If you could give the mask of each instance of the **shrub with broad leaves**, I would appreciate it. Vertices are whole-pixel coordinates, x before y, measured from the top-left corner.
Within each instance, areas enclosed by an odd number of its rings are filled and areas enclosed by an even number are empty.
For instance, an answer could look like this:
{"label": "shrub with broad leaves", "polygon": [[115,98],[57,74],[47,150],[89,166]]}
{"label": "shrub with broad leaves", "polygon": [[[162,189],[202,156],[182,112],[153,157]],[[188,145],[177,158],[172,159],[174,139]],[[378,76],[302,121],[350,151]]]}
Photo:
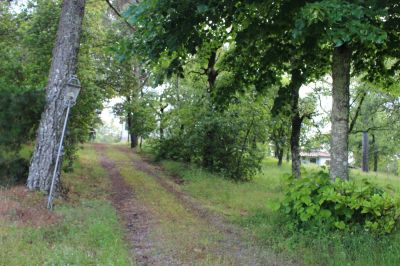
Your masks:
{"label": "shrub with broad leaves", "polygon": [[359,182],[351,181],[344,181],[340,179],[332,181],[327,173],[323,172],[313,173],[301,179],[296,179],[289,176],[284,200],[279,206],[279,210],[289,217],[290,225],[296,228],[324,227],[334,230],[334,229],[351,231],[360,229],[361,228],[376,235],[380,235],[392,232],[396,226],[399,216],[399,201],[393,197],[389,189],[385,189],[369,182],[366,179]]}

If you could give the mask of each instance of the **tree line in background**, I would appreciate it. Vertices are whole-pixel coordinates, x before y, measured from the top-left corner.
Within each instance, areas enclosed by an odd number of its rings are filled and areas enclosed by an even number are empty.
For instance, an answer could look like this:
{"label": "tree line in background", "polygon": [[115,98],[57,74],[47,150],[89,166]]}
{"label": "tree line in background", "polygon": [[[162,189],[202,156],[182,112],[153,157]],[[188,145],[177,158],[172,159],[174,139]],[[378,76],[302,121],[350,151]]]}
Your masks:
{"label": "tree line in background", "polygon": [[[394,139],[393,147],[397,147],[396,140],[398,110],[399,32],[399,4],[395,1],[357,1],[353,2],[332,0],[316,1],[193,1],[175,1],[157,0],[131,4],[124,14],[127,21],[135,31],[121,44],[122,54],[131,56],[142,62],[148,62],[145,66],[154,78],[155,85],[166,83],[173,87],[175,82],[178,95],[183,91],[187,92],[185,85],[192,80],[190,87],[194,88],[202,84],[198,90],[206,111],[200,118],[196,116],[200,112],[194,103],[186,113],[189,118],[185,123],[167,123],[168,134],[160,134],[159,148],[161,156],[172,158],[177,157],[189,161],[198,160],[203,167],[213,169],[216,164],[228,171],[234,168],[226,161],[240,162],[244,159],[253,158],[249,168],[256,169],[259,161],[253,152],[257,149],[257,143],[265,143],[267,139],[274,144],[276,156],[282,161],[283,153],[290,147],[293,175],[300,178],[300,148],[304,138],[311,136],[302,134],[302,130],[312,129],[311,122],[316,115],[316,99],[321,95],[317,90],[309,99],[300,99],[299,91],[302,86],[315,82],[321,84],[327,76],[331,77],[329,94],[333,100],[330,116],[331,129],[329,148],[331,153],[330,174],[332,178],[348,179],[348,151],[354,151],[356,164],[360,165],[360,153],[363,153],[364,164],[368,165],[368,154],[372,153],[374,167],[377,171],[379,155],[385,161],[397,161],[397,152],[389,152],[390,156],[384,155],[390,150],[378,145],[377,134],[382,139]],[[239,106],[246,118],[244,124],[228,116],[230,128],[238,127],[233,131],[234,137],[227,143],[230,131],[224,128],[224,120],[217,120],[226,116],[234,106]],[[247,105],[256,107],[252,100],[265,103],[258,106],[257,114],[268,113],[264,119],[256,118],[252,124],[251,110],[245,110]],[[170,104],[170,115],[176,120],[180,119],[179,109],[185,110],[183,104]],[[364,137],[364,150],[360,151],[360,132]],[[203,135],[196,143],[189,141],[198,134]],[[185,142],[189,142],[190,152],[185,155]],[[233,173],[236,178],[244,178],[247,174]],[[254,128],[262,124],[265,128],[259,131]],[[322,144],[317,142],[313,146],[317,148]],[[206,125],[201,121],[209,117]],[[367,139],[366,135],[371,135],[371,143]],[[225,144],[230,143],[231,151]],[[244,138],[246,144],[240,145]],[[177,149],[181,155],[174,154]],[[366,149],[369,143],[372,149]],[[188,127],[193,120],[193,127]]]}
{"label": "tree line in background", "polygon": [[[331,151],[331,177],[348,179],[348,151],[354,152],[355,166],[366,164],[374,170],[397,172],[399,107],[398,93],[399,49],[399,4],[395,1],[342,1],[334,0],[312,1],[183,1],[151,0],[133,4],[128,1],[87,1],[77,68],[84,89],[72,114],[66,144],[66,158],[72,162],[79,143],[87,140],[89,134],[99,122],[98,112],[107,98],[120,97],[124,100],[113,109],[127,123],[132,147],[139,145],[138,140],[147,138],[159,157],[191,162],[236,180],[249,180],[260,168],[262,159],[271,149],[281,164],[285,154],[292,162],[292,172],[295,177],[301,177],[300,149],[319,149],[324,146]],[[16,11],[9,2],[0,2],[0,73],[0,92],[5,103],[0,105],[0,142],[2,163],[11,165],[10,152],[17,158],[22,146],[33,142],[45,104],[44,91],[48,77],[62,1],[31,0],[25,9]],[[321,119],[320,97],[326,95],[333,96],[333,108],[329,115],[332,126],[331,135],[321,131],[326,124],[326,119]],[[304,98],[300,98],[300,87],[315,84],[317,89]]]}

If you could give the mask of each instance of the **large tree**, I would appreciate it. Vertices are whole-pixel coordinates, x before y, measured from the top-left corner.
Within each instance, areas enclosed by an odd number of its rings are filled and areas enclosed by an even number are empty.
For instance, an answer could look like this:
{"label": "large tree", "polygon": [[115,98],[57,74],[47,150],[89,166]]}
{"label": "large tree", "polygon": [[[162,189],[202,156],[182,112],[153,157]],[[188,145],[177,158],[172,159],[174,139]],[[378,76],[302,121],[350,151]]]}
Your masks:
{"label": "large tree", "polygon": [[300,178],[300,144],[301,130],[304,120],[311,117],[312,113],[300,111],[300,90],[301,86],[319,78],[326,73],[328,64],[326,47],[319,45],[318,39],[309,39],[305,42],[299,42],[293,38],[295,18],[300,8],[305,5],[305,1],[296,1],[296,3],[283,2],[278,4],[263,1],[258,4],[244,5],[242,9],[242,14],[237,24],[247,23],[236,30],[235,46],[229,64],[233,65],[236,80],[241,81],[243,87],[252,83],[259,91],[270,90],[275,86],[279,87],[272,113],[276,115],[286,116],[290,121],[290,145],[292,161],[292,173],[294,177]]}
{"label": "large tree", "polygon": [[[60,18],[50,71],[49,78],[46,89],[46,104],[45,109],[42,115],[37,135],[37,140],[29,171],[27,185],[30,190],[40,190],[44,192],[49,192],[52,174],[54,170],[57,153],[57,149],[60,139],[62,126],[65,118],[65,114],[66,110],[64,85],[68,78],[76,74],[77,70],[78,53],[80,44],[80,38],[85,6],[85,0],[64,0],[62,6],[61,14]],[[57,168],[59,177],[59,170]],[[58,182],[58,177],[56,183]]]}
{"label": "large tree", "polygon": [[[128,13],[132,14],[132,21],[140,31],[139,38],[139,48],[150,60],[159,61],[161,57],[167,55],[172,58],[169,67],[174,71],[179,71],[179,66],[184,64],[189,55],[207,58],[206,67],[202,68],[202,73],[208,77],[208,91],[219,100],[229,102],[230,97],[237,91],[251,90],[255,88],[259,92],[277,85],[281,86],[282,98],[275,109],[279,109],[287,103],[291,106],[292,133],[291,141],[293,164],[293,172],[295,176],[300,177],[300,167],[299,144],[301,124],[305,116],[301,115],[298,108],[299,98],[299,90],[302,84],[318,75],[314,74],[323,71],[325,62],[319,58],[320,48],[311,41],[299,46],[292,39],[291,35],[294,23],[293,18],[300,6],[304,5],[304,1],[294,4],[281,3],[275,4],[271,1],[260,1],[254,4],[247,1],[190,1],[181,5],[173,1],[166,1],[160,0],[153,3],[143,2],[139,7],[134,5]],[[233,72],[236,81],[228,86],[215,86],[219,75],[223,71]],[[230,50],[219,61],[222,45],[232,43]],[[212,146],[205,146],[204,154],[206,159],[212,157],[213,150]],[[282,76],[286,73],[292,76],[288,84],[282,84]],[[205,137],[206,142],[212,139],[212,130],[209,130]],[[205,160],[204,166],[207,167],[213,163]]]}
{"label": "large tree", "polygon": [[331,134],[331,169],[330,174],[333,179],[338,177],[348,180],[348,150],[350,95],[349,89],[352,63],[356,72],[366,71],[370,79],[374,79],[377,75],[387,71],[385,67],[385,61],[388,55],[397,49],[393,45],[396,39],[398,29],[395,25],[398,20],[398,3],[389,0],[385,1],[378,0],[360,1],[324,0],[307,3],[302,9],[297,18],[295,36],[305,41],[312,39],[317,39],[323,44],[331,47],[332,67],[332,94],[333,100],[331,116],[332,129]]}

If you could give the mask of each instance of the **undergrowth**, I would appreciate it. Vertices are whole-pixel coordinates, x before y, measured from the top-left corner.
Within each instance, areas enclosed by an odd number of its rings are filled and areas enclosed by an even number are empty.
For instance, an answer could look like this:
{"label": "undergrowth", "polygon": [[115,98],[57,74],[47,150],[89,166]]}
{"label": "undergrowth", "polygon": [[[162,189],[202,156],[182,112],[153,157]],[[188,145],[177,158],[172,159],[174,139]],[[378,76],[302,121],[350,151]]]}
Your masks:
{"label": "undergrowth", "polygon": [[[213,210],[222,213],[230,220],[254,236],[260,244],[266,248],[270,248],[305,265],[400,265],[400,232],[396,230],[390,234],[380,235],[375,235],[364,230],[340,230],[336,227],[329,230],[325,227],[315,227],[311,229],[303,228],[294,228],[287,225],[291,222],[288,216],[276,210],[276,206],[285,200],[285,178],[290,172],[290,164],[286,163],[281,167],[277,167],[274,159],[264,159],[262,173],[256,176],[253,181],[242,183],[233,182],[192,166],[188,166],[172,161],[162,161],[163,167],[173,175],[178,175],[184,180],[183,189],[191,195]],[[357,172],[351,172],[351,180],[358,184],[362,184],[364,178],[373,179],[382,186],[392,185],[396,177],[383,179],[378,176],[367,175]],[[304,166],[311,175],[319,172],[319,168]],[[396,182],[394,193],[398,193],[398,187]]]}
{"label": "undergrowth", "polygon": [[361,230],[377,235],[381,235],[391,233],[394,229],[400,214],[398,199],[395,199],[393,191],[389,190],[363,179],[358,182],[353,181],[344,181],[339,178],[334,181],[331,180],[328,173],[319,170],[319,172],[310,174],[303,174],[303,178],[297,179],[289,176],[285,189],[285,197],[278,209],[289,217],[288,227],[293,228],[306,228],[311,230],[315,230],[324,227],[328,230],[338,229],[349,232]]}

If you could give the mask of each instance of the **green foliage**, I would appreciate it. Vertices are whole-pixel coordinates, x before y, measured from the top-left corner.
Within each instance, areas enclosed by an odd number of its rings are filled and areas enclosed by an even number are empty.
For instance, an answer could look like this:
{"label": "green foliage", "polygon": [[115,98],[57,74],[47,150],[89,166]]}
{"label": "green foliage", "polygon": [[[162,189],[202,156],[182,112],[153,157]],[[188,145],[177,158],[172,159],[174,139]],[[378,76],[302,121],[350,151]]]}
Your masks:
{"label": "green foliage", "polygon": [[346,1],[332,0],[324,0],[306,4],[299,14],[299,18],[296,22],[296,30],[293,32],[295,37],[301,36],[305,30],[322,33],[322,27],[326,26],[329,30],[326,37],[338,47],[346,43],[356,42],[377,43],[383,43],[387,37],[387,33],[380,28],[379,23],[382,23],[382,18],[387,15],[387,10],[382,7],[378,7],[377,2],[371,9],[371,3],[366,4],[356,3],[351,3]]}
{"label": "green foliage", "polygon": [[130,124],[130,128],[128,128],[129,133],[134,133],[137,137],[148,138],[152,132],[156,129],[156,118],[154,108],[155,97],[149,93],[145,95],[145,97],[140,98],[136,97],[129,101],[124,101],[123,103],[117,104],[113,107],[114,113],[123,118],[125,118],[130,114],[131,119]]}
{"label": "green foliage", "polygon": [[236,180],[248,180],[259,170],[264,151],[258,143],[266,141],[266,121],[268,117],[263,105],[248,95],[243,95],[236,104],[232,104],[224,110],[215,110],[204,94],[192,90],[190,96],[188,90],[186,97],[180,100],[177,107],[165,114],[164,123],[170,125],[165,128],[164,137],[157,142],[155,147],[160,158],[168,158],[188,162],[192,162]]}
{"label": "green foliage", "polygon": [[399,214],[399,202],[388,193],[384,189],[365,180],[360,183],[352,181],[347,182],[338,178],[336,181],[332,182],[327,173],[320,172],[301,179],[290,178],[286,188],[286,192],[285,197],[279,209],[290,217],[290,222],[292,226],[303,228],[312,228],[325,227],[329,229],[347,230],[352,231],[362,228],[366,231],[379,235],[392,232],[396,225]]}
{"label": "green foliage", "polygon": [[29,163],[29,161],[25,159],[17,157],[5,158],[1,158],[0,156],[0,186],[6,186],[15,185],[16,183],[20,183],[24,182],[26,177],[28,173]]}
{"label": "green foliage", "polygon": [[[38,45],[32,45],[33,40],[38,42],[43,36],[37,32],[39,26],[37,14],[40,13],[41,8],[37,8],[34,12],[30,13],[24,11],[18,14],[14,13],[10,7],[10,3],[0,2],[0,42],[0,89],[0,158],[3,156],[2,151],[18,153],[21,145],[30,141],[34,138],[35,131],[44,105],[44,93],[41,89],[45,79],[47,78],[47,73],[39,79],[38,77],[43,73],[42,67],[45,60],[45,54],[51,54],[51,52],[43,52],[42,48],[44,44]],[[51,22],[51,16],[47,19]],[[44,71],[48,71],[46,66]]]}
{"label": "green foliage", "polygon": [[44,106],[44,93],[41,91],[37,91],[31,90],[19,92],[15,90],[14,91],[0,87],[0,150],[18,152],[22,144],[29,142],[35,137],[36,130],[40,116]]}
{"label": "green foliage", "polygon": [[[61,0],[31,0],[26,3],[26,7],[21,9],[13,9],[8,1],[0,1],[0,135],[0,151],[4,151],[18,153],[22,144],[26,144],[34,140],[36,131],[44,105],[45,88],[51,63],[51,59],[58,23],[61,4]],[[71,168],[77,149],[77,144],[86,140],[90,131],[98,121],[98,116],[94,111],[101,108],[105,93],[98,83],[100,78],[99,69],[103,66],[103,62],[99,62],[100,55],[105,51],[103,43],[106,39],[102,29],[103,24],[99,23],[105,10],[105,6],[98,3],[89,3],[85,18],[79,60],[79,75],[82,85],[82,89],[77,104],[73,109],[69,122],[69,128],[66,140],[65,151],[65,157],[68,161],[67,168]]]}

